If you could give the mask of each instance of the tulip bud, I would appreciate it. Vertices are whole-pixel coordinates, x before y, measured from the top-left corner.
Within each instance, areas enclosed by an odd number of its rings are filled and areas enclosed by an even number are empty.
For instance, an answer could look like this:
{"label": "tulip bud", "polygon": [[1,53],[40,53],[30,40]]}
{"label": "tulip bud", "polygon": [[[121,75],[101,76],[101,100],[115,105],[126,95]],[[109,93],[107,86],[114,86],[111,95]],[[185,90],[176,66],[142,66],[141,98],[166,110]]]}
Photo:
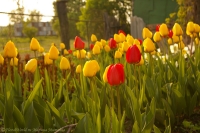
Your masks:
{"label": "tulip bud", "polygon": [[60,47],[61,49],[65,49],[65,44],[64,43],[60,43]]}
{"label": "tulip bud", "polygon": [[155,45],[150,38],[146,38],[143,43],[144,48],[144,52],[150,53],[154,51],[156,49]]}
{"label": "tulip bud", "polygon": [[172,43],[172,38],[168,38],[167,42],[168,42],[169,45],[172,45],[173,41]]}
{"label": "tulip bud", "polygon": [[161,41],[161,37],[159,32],[155,32],[154,37],[153,35],[153,40],[156,42],[160,42]]}
{"label": "tulip bud", "polygon": [[97,45],[101,48],[99,49],[103,49],[103,46],[101,42],[97,41],[96,41],[95,45]]}
{"label": "tulip bud", "polygon": [[140,51],[136,45],[133,45],[129,47],[126,53],[126,61],[131,64],[135,64],[139,62],[141,58],[141,54]]}
{"label": "tulip bud", "polygon": [[92,56],[90,52],[87,52],[87,57],[89,60]]}
{"label": "tulip bud", "polygon": [[110,38],[109,43],[110,48],[113,49],[117,48],[117,42],[112,38]]}
{"label": "tulip bud", "polygon": [[53,64],[53,60],[49,58],[49,53],[45,53],[44,58],[44,63],[45,65],[49,65]]}
{"label": "tulip bud", "polygon": [[168,37],[171,38],[173,37],[173,32],[174,31],[170,30],[169,31]]}
{"label": "tulip bud", "polygon": [[120,39],[121,37],[121,42],[124,42],[126,38],[124,34],[123,33],[119,33]]}
{"label": "tulip bud", "polygon": [[118,34],[114,34],[114,40],[118,43],[121,41],[120,36]]}
{"label": "tulip bud", "polygon": [[84,49],[85,45],[85,44],[81,39],[80,37],[76,36],[75,38],[74,45],[75,49],[79,50]]}
{"label": "tulip bud", "polygon": [[178,23],[175,23],[172,29],[173,33],[175,36],[179,36],[183,35],[183,31],[181,27]]}
{"label": "tulip bud", "polygon": [[101,38],[101,43],[103,47],[106,45],[106,40],[102,39]]}
{"label": "tulip bud", "polygon": [[188,22],[187,24],[186,31],[191,34],[193,34],[194,30],[195,30],[194,27],[194,23],[192,22]]}
{"label": "tulip bud", "polygon": [[91,40],[92,42],[96,42],[97,41],[97,37],[93,34],[91,36]]}
{"label": "tulip bud", "polygon": [[197,38],[195,38],[195,44],[198,45],[199,45],[199,39]]}
{"label": "tulip bud", "polygon": [[4,47],[4,57],[7,57],[12,58],[16,57],[18,53],[16,48],[13,42],[12,41],[8,41]]}
{"label": "tulip bud", "polygon": [[92,50],[94,55],[99,54],[100,54],[100,47],[96,44],[95,46],[94,44],[93,50]]}
{"label": "tulip bud", "polygon": [[131,45],[127,42],[124,41],[122,45],[122,48],[125,53]]}
{"label": "tulip bud", "polygon": [[82,50],[77,50],[76,53],[77,58],[80,59],[81,58],[82,59],[86,57],[86,52],[83,48]]}
{"label": "tulip bud", "polygon": [[0,65],[3,65],[4,63],[4,59],[2,55],[0,53]]}
{"label": "tulip bud", "polygon": [[125,37],[126,35],[126,34],[123,30],[119,30],[118,33],[118,34],[122,34],[120,33],[124,34]]}
{"label": "tulip bud", "polygon": [[76,68],[76,73],[81,73],[81,68],[82,70],[81,65],[78,65]]}
{"label": "tulip bud", "polygon": [[37,39],[36,38],[32,38],[31,41],[30,45],[30,49],[33,51],[39,51],[40,45]]}
{"label": "tulip bud", "polygon": [[41,46],[40,45],[39,52],[42,53],[44,52],[44,48]]}
{"label": "tulip bud", "polygon": [[70,65],[69,61],[66,57],[62,57],[60,63],[60,68],[61,70],[65,70],[70,69]]}
{"label": "tulip bud", "polygon": [[179,47],[178,48],[182,50],[183,48],[184,50],[185,45],[182,40],[178,45]]}
{"label": "tulip bud", "polygon": [[143,39],[150,38],[152,38],[152,33],[149,29],[145,27],[144,29],[143,27],[142,36],[143,34]]}
{"label": "tulip bud", "polygon": [[90,44],[90,50],[92,50],[94,46],[94,44]]}
{"label": "tulip bud", "polygon": [[160,25],[159,31],[160,35],[164,37],[167,36],[168,36],[169,32],[167,25],[163,23],[163,24]]}
{"label": "tulip bud", "polygon": [[105,51],[108,52],[111,50],[109,45],[105,45],[104,48]]}
{"label": "tulip bud", "polygon": [[69,54],[68,50],[64,49],[64,55],[68,55]]}
{"label": "tulip bud", "polygon": [[10,61],[10,66],[18,66],[18,58],[14,57],[14,62],[12,57]]}
{"label": "tulip bud", "polygon": [[59,54],[59,52],[55,45],[53,45],[50,47],[49,54],[49,58],[53,60],[56,60],[58,58]]}
{"label": "tulip bud", "polygon": [[131,44],[135,43],[134,42],[134,38],[133,37],[129,35],[129,37],[127,37],[127,42]]}
{"label": "tulip bud", "polygon": [[37,60],[36,59],[33,59],[29,60],[25,66],[25,70],[30,72],[33,73],[34,73],[37,67]]}
{"label": "tulip bud", "polygon": [[122,53],[121,52],[117,50],[118,51],[115,51],[114,59],[115,58],[116,59],[120,59],[122,57]]}
{"label": "tulip bud", "polygon": [[108,82],[107,75],[108,70],[110,66],[111,65],[107,66],[103,74],[103,80],[106,84]]}
{"label": "tulip bud", "polygon": [[133,44],[140,45],[140,41],[138,39],[134,39],[134,40]]}
{"label": "tulip bud", "polygon": [[200,31],[200,26],[198,24],[194,23],[194,32],[199,33]]}
{"label": "tulip bud", "polygon": [[92,77],[96,75],[96,74],[100,69],[98,62],[95,60],[89,60],[91,61],[86,61],[86,62],[83,68],[83,75],[86,77]]}

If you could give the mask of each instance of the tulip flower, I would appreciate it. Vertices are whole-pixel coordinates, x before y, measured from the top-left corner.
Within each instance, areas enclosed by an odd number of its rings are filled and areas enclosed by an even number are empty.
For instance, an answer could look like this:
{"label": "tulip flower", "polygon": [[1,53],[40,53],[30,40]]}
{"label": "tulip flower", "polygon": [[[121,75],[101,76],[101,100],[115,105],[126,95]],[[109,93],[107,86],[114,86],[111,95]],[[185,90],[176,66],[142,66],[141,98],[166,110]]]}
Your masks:
{"label": "tulip flower", "polygon": [[152,33],[149,29],[145,27],[145,29],[144,27],[142,33],[143,39],[149,38],[152,38]]}
{"label": "tulip flower", "polygon": [[118,34],[114,34],[114,39],[117,43],[121,42],[120,36]]}
{"label": "tulip flower", "polygon": [[129,47],[126,53],[126,61],[131,64],[135,64],[139,62],[140,62],[141,58],[141,54],[140,51],[136,45],[133,45]]}
{"label": "tulip flower", "polygon": [[60,47],[61,49],[65,49],[65,44],[64,43],[60,43]]}
{"label": "tulip flower", "polygon": [[194,23],[190,21],[190,22],[187,23],[186,30],[188,32],[186,32],[188,35],[193,34],[194,30],[195,31],[194,27]]}
{"label": "tulip flower", "polygon": [[44,52],[44,48],[41,46],[40,45],[39,52],[42,53]]}
{"label": "tulip flower", "polygon": [[121,37],[121,42],[124,42],[126,38],[124,34],[123,33],[119,33],[120,39]]}
{"label": "tulip flower", "polygon": [[53,60],[56,60],[57,59],[59,55],[59,50],[55,47],[57,46],[53,45],[50,47],[49,54],[49,58]]}
{"label": "tulip flower", "polygon": [[94,55],[100,54],[101,50],[100,52],[100,48],[97,44],[95,45],[94,46],[93,50],[92,50]]}
{"label": "tulip flower", "polygon": [[36,59],[33,59],[29,60],[25,66],[25,70],[30,72],[33,73],[34,73],[37,67],[37,60]]}
{"label": "tulip flower", "polygon": [[110,38],[109,43],[110,49],[114,49],[117,48],[117,42],[112,38]]}
{"label": "tulip flower", "polygon": [[18,58],[14,57],[14,62],[12,57],[10,61],[10,66],[18,66]]}
{"label": "tulip flower", "polygon": [[96,75],[96,74],[100,69],[98,62],[95,60],[89,60],[91,61],[86,61],[85,65],[84,63],[83,71],[83,75],[86,77],[92,77]]}
{"label": "tulip flower", "polygon": [[92,56],[90,52],[87,52],[87,57],[89,60]]}
{"label": "tulip flower", "polygon": [[60,68],[61,70],[65,70],[70,69],[70,64],[69,60],[65,57],[62,57],[60,63]]}
{"label": "tulip flower", "polygon": [[175,36],[179,36],[183,35],[183,31],[181,27],[178,23],[175,23],[172,29],[173,33]]}
{"label": "tulip flower", "polygon": [[90,44],[90,50],[92,50],[94,46],[94,44]]}
{"label": "tulip flower", "polygon": [[124,41],[122,45],[122,48],[125,53],[131,45],[127,42]]}
{"label": "tulip flower", "polygon": [[194,32],[199,33],[200,31],[200,26],[198,24],[194,23]]}
{"label": "tulip flower", "polygon": [[125,37],[126,35],[126,34],[123,30],[119,30],[118,33],[118,34],[122,34],[120,33],[124,34]]}
{"label": "tulip flower", "polygon": [[161,41],[161,37],[159,32],[155,32],[154,37],[153,35],[153,40],[156,42],[160,42]]}
{"label": "tulip flower", "polygon": [[169,45],[172,45],[173,41],[172,42],[172,38],[168,38],[168,40],[167,41]]}
{"label": "tulip flower", "polygon": [[16,57],[18,53],[16,48],[13,42],[12,41],[8,41],[4,47],[4,57],[7,57],[12,58]]}
{"label": "tulip flower", "polygon": [[156,32],[159,32],[160,25],[158,25],[160,24],[156,25]]}
{"label": "tulip flower", "polygon": [[144,64],[144,60],[142,55],[141,58],[140,62],[135,65],[138,65],[140,66]]}
{"label": "tulip flower", "polygon": [[151,55],[156,55],[157,52],[154,50],[155,51],[151,52]]}
{"label": "tulip flower", "polygon": [[4,63],[4,59],[2,55],[0,53],[0,65],[3,65]]}
{"label": "tulip flower", "polygon": [[68,50],[64,49],[64,55],[68,55],[69,54]]}
{"label": "tulip flower", "polygon": [[91,40],[92,42],[96,42],[97,41],[97,37],[93,34],[91,36]]}
{"label": "tulip flower", "polygon": [[30,45],[30,49],[33,51],[39,51],[40,45],[37,39],[36,38],[32,38],[31,41]]}
{"label": "tulip flower", "polygon": [[111,65],[110,66],[108,69],[107,74],[107,79],[108,83],[112,86],[119,85],[123,83],[124,83],[125,79],[125,77],[124,66],[122,64],[118,63],[117,64]]}
{"label": "tulip flower", "polygon": [[75,38],[74,45],[75,49],[79,50],[84,49],[85,45],[85,44],[81,39],[80,37],[76,36]]}
{"label": "tulip flower", "polygon": [[144,52],[150,53],[154,51],[156,49],[155,45],[150,38],[146,38],[143,43],[144,48]]}
{"label": "tulip flower", "polygon": [[76,73],[81,73],[81,68],[82,70],[81,65],[78,65],[76,68]]}
{"label": "tulip flower", "polygon": [[143,41],[140,39],[137,40],[141,43],[139,44],[142,45]]}
{"label": "tulip flower", "polygon": [[102,39],[101,38],[101,43],[103,47],[106,45],[106,40]]}
{"label": "tulip flower", "polygon": [[82,59],[86,57],[86,51],[83,49],[81,50],[76,51],[76,55],[79,60],[81,58]]}
{"label": "tulip flower", "polygon": [[138,39],[134,39],[134,40],[133,44],[140,45],[140,41]]}
{"label": "tulip flower", "polygon": [[168,36],[169,32],[167,25],[163,23],[163,24],[160,25],[159,30],[160,35],[164,37],[167,36]]}
{"label": "tulip flower", "polygon": [[103,49],[103,46],[101,42],[97,41],[96,40],[95,45],[97,45],[101,48],[99,49]]}
{"label": "tulip flower", "polygon": [[70,49],[69,51],[68,49],[68,53],[71,54],[74,52]]}
{"label": "tulip flower", "polygon": [[103,74],[103,80],[106,84],[108,82],[107,75],[108,70],[110,66],[111,65],[107,66]]}
{"label": "tulip flower", "polygon": [[108,52],[111,50],[109,45],[105,45],[104,48],[105,51]]}
{"label": "tulip flower", "polygon": [[44,63],[45,65],[49,65],[53,64],[53,60],[49,58],[49,53],[45,53],[44,56]]}
{"label": "tulip flower", "polygon": [[199,45],[199,39],[197,38],[195,38],[195,44],[198,45]]}
{"label": "tulip flower", "polygon": [[115,58],[116,59],[120,59],[122,57],[122,53],[121,52],[117,50],[118,51],[115,51],[114,59]]}
{"label": "tulip flower", "polygon": [[170,30],[169,31],[168,37],[171,38],[173,37],[173,32],[174,31]]}
{"label": "tulip flower", "polygon": [[178,43],[180,40],[179,39],[181,38],[177,37],[179,36],[173,35],[172,39],[174,43]]}
{"label": "tulip flower", "polygon": [[178,48],[182,50],[183,48],[184,50],[185,45],[182,40],[178,45],[179,47]]}
{"label": "tulip flower", "polygon": [[134,42],[134,38],[131,36],[129,36],[127,40],[128,43],[133,44]]}

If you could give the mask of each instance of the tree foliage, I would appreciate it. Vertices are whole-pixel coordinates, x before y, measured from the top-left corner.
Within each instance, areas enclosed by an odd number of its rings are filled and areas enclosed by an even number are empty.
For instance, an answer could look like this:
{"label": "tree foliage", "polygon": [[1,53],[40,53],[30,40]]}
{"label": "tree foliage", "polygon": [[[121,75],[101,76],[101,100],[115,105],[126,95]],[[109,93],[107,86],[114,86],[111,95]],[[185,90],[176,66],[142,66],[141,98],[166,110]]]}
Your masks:
{"label": "tree foliage", "polygon": [[29,27],[30,22],[25,22],[23,25],[23,31],[22,31],[24,35],[26,35],[30,40],[37,35],[38,29],[34,27],[30,26]]}
{"label": "tree foliage", "polygon": [[40,11],[35,10],[31,10],[30,12],[29,10],[29,18],[28,16],[27,21],[36,22],[40,22],[42,19],[42,13],[41,15]]}

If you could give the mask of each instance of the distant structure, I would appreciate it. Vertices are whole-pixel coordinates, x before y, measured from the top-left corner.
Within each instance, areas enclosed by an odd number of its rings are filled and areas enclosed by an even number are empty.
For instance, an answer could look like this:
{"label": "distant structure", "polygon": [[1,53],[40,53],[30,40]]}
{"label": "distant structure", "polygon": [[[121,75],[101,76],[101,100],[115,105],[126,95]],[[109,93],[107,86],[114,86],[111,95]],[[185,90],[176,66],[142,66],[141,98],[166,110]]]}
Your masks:
{"label": "distant structure", "polygon": [[[38,31],[37,35],[40,36],[44,36],[57,35],[56,33],[52,28],[52,26],[50,22],[32,22],[28,24],[28,26],[37,28],[38,30]],[[19,37],[20,37],[24,36],[22,30],[23,32],[23,23],[15,23],[14,26],[14,36]]]}

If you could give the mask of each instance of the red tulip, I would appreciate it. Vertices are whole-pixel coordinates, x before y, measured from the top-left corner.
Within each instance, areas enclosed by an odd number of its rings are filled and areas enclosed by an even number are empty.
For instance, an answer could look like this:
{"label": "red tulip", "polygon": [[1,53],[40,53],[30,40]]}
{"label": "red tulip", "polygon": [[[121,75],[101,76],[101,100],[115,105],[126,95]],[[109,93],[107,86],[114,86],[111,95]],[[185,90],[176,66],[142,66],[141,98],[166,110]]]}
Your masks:
{"label": "red tulip", "polygon": [[67,53],[72,54],[73,51],[71,49],[67,51],[69,52]]}
{"label": "red tulip", "polygon": [[81,39],[80,37],[76,36],[75,38],[74,45],[75,49],[82,50],[80,49],[84,49],[85,44]]}
{"label": "red tulip", "polygon": [[173,36],[173,31],[171,30],[169,30],[169,35],[168,33],[169,38],[172,38]]}
{"label": "red tulip", "polygon": [[156,25],[156,31],[159,32],[160,25]]}
{"label": "red tulip", "polygon": [[117,44],[115,40],[112,38],[110,38],[109,43],[110,48],[113,49],[117,48]]}
{"label": "red tulip", "polygon": [[131,64],[135,64],[140,62],[141,58],[141,54],[140,51],[136,45],[133,45],[129,47],[126,53],[126,61]]}
{"label": "red tulip", "polygon": [[90,44],[90,50],[92,50],[94,46],[94,44]]}
{"label": "red tulip", "polygon": [[126,34],[123,30],[119,30],[118,33],[118,34],[123,33],[126,37]]}
{"label": "red tulip", "polygon": [[143,41],[140,39],[137,40],[141,43],[140,44],[141,46]]}
{"label": "red tulip", "polygon": [[124,66],[122,64],[118,63],[117,64],[111,65],[110,66],[108,69],[107,73],[107,77],[108,83],[112,86],[116,85],[120,85],[120,84],[124,83],[125,79]]}

